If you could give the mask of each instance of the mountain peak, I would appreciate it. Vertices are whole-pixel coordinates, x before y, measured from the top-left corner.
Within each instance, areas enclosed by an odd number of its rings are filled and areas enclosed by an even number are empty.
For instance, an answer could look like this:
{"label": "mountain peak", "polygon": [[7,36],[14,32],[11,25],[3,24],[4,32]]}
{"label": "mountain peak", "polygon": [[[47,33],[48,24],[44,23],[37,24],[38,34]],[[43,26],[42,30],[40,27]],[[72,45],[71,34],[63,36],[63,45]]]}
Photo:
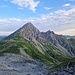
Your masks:
{"label": "mountain peak", "polygon": [[19,29],[12,34],[7,37],[10,39],[14,38],[13,37],[18,35],[23,37],[28,40],[31,41],[37,38],[40,33],[40,31],[30,22],[29,22],[25,24]]}
{"label": "mountain peak", "polygon": [[55,34],[54,32],[49,30],[50,31],[45,32],[41,32],[30,22],[27,23],[22,27],[10,35],[5,38],[6,39],[12,39],[17,36],[20,36],[29,41],[35,44],[37,47],[38,48],[42,48],[40,47],[42,46],[38,47],[40,45],[39,43],[42,43],[43,45],[47,44],[48,45],[51,43],[55,46],[59,47],[60,46],[70,51],[73,50],[74,50],[72,46],[70,44],[63,36]]}
{"label": "mountain peak", "polygon": [[31,32],[36,33],[41,32],[30,22],[27,23],[19,30],[23,31],[24,30],[31,33]]}
{"label": "mountain peak", "polygon": [[30,22],[29,22],[25,24],[24,25],[22,28],[27,27],[34,27],[34,25]]}
{"label": "mountain peak", "polygon": [[54,34],[56,34],[52,31],[48,30],[46,33],[52,34],[50,33]]}

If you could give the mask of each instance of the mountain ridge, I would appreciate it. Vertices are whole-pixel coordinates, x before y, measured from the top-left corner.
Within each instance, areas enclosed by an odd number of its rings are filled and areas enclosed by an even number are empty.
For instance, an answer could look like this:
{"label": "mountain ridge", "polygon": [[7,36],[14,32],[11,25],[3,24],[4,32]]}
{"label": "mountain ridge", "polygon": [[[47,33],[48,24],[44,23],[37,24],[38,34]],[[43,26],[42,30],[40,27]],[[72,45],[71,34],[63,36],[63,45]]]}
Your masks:
{"label": "mountain ridge", "polygon": [[[64,66],[64,64],[63,63],[65,63],[66,67],[68,63],[68,62],[72,62],[70,60],[74,58],[75,54],[75,46],[74,48],[75,42],[74,44],[75,38],[74,40],[72,39],[68,39],[64,38],[64,36],[56,34],[52,31],[48,30],[50,31],[44,32],[40,32],[33,24],[29,22],[30,23],[24,24],[24,26],[19,29],[2,40],[0,42],[0,55],[3,55],[5,53],[10,53],[21,54],[25,56],[25,57],[29,57],[30,59],[38,61],[44,63],[42,64],[46,64],[48,66],[53,66],[58,65],[59,67],[59,65]],[[64,62],[65,60],[67,62]],[[63,64],[63,65],[60,65],[62,64]]]}
{"label": "mountain ridge", "polygon": [[[26,39],[26,40],[31,41],[33,44],[37,45],[36,47],[39,49],[42,49],[38,46],[38,44],[40,44],[41,45],[40,43],[42,43],[42,44],[50,44],[50,43],[53,44],[54,46],[57,46],[59,48],[59,46],[64,48],[69,51],[68,52],[70,52],[71,55],[75,55],[75,51],[74,49],[71,45],[67,40],[66,38],[64,38],[64,36],[56,34],[52,31],[49,30],[49,31],[46,32],[41,32],[31,22],[29,22],[23,25],[20,29],[18,29],[17,31],[7,37],[5,39],[9,38],[8,39],[12,39],[14,36],[17,36],[19,35]],[[39,43],[39,42],[41,42]]]}

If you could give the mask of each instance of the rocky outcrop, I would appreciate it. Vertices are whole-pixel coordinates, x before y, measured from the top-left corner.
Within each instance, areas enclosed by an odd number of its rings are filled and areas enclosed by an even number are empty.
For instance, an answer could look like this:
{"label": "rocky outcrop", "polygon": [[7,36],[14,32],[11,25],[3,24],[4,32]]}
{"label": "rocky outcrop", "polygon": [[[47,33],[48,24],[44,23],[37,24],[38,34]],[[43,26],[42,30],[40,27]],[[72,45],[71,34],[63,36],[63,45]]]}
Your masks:
{"label": "rocky outcrop", "polygon": [[73,55],[72,53],[74,53],[75,55],[75,51],[72,46],[68,41],[65,37],[64,39],[64,36],[55,34],[54,32],[49,30],[50,31],[44,32],[41,33],[43,37],[50,41],[53,45],[57,46],[60,45],[65,48]]}
{"label": "rocky outcrop", "polygon": [[[18,75],[75,75],[75,66],[72,67],[59,69],[55,71],[49,71],[48,68],[49,70],[51,66],[54,66],[59,63],[62,62],[66,61],[69,62],[67,59],[72,58],[75,53],[74,47],[73,47],[74,42],[71,42],[69,41],[61,35],[58,35],[53,32],[54,31],[41,32],[35,27],[34,27],[32,23],[29,22],[19,29],[12,34],[8,36],[5,39],[7,40],[2,40],[0,48],[1,48],[1,51],[3,54],[7,53],[7,54],[3,56],[5,57],[0,57],[0,74],[4,75],[6,74],[7,75],[13,75],[11,74]],[[50,66],[45,66],[47,65],[52,65]],[[18,53],[16,54],[12,54],[13,53]],[[67,64],[65,63],[61,65]],[[75,61],[74,59],[73,63]],[[19,54],[18,56],[16,55]],[[10,73],[8,74],[5,73]],[[10,52],[11,54],[9,54]],[[72,61],[71,59],[70,61]]]}
{"label": "rocky outcrop", "polygon": [[48,70],[47,70],[45,65],[41,65],[43,64],[39,62],[24,56],[20,54],[19,54],[5,53],[3,57],[2,55],[0,58],[0,75],[47,75],[48,74]]}
{"label": "rocky outcrop", "polygon": [[[59,47],[58,45],[59,45],[67,50],[68,50],[71,55],[75,55],[75,51],[73,47],[71,45],[67,40],[67,39],[63,37],[65,36],[55,34],[54,32],[49,30],[50,31],[44,32],[40,32],[33,24],[29,22],[29,23],[26,24],[15,32],[4,39],[11,39],[15,36],[19,35],[22,36],[22,37],[36,45],[38,46],[35,46],[39,49],[38,43],[39,44],[40,43],[41,44],[45,44],[43,45],[51,43],[56,46]],[[41,48],[40,47],[40,49],[41,49]]]}
{"label": "rocky outcrop", "polygon": [[49,71],[48,75],[75,75],[75,66],[67,68],[56,69],[58,70],[54,71]]}

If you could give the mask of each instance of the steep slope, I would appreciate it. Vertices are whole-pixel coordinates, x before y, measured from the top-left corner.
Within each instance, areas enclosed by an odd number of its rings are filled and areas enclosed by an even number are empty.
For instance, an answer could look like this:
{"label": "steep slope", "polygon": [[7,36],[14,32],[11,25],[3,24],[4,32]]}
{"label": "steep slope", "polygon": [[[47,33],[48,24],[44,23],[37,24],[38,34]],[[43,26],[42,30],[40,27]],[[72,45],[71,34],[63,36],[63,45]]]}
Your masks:
{"label": "steep slope", "polygon": [[[52,62],[50,63],[60,62],[65,60],[70,57],[71,57],[71,55],[66,49],[60,48],[59,48],[51,43],[48,39],[47,41],[47,38],[43,37],[43,36],[39,30],[35,27],[32,25],[34,24],[28,23],[26,24],[15,32],[7,37],[5,39],[10,41],[15,39],[16,40],[18,39],[18,43],[17,41],[15,41],[14,45],[15,44],[14,46],[17,46],[18,51],[21,49],[25,48],[27,48],[27,50],[25,49],[25,51],[23,50],[21,50],[23,54],[23,52],[24,52],[28,55],[32,57],[33,58],[35,58],[37,56],[37,58],[41,59],[44,57],[45,58],[45,61],[46,60]],[[14,47],[11,48],[10,45],[10,44],[14,44],[13,43],[10,43],[8,47],[10,47],[8,50],[7,48],[7,53],[9,49],[10,52],[14,52],[13,51]],[[27,41],[27,42],[31,42],[27,45],[27,43],[26,44],[22,44]],[[28,47],[31,43],[35,48],[31,47],[33,46],[29,47]],[[22,45],[22,47],[20,48],[18,50],[18,45],[19,46],[21,46]],[[20,38],[21,39],[25,39],[25,40],[21,42]],[[40,57],[41,55],[45,55],[45,57],[44,56],[42,57]],[[6,52],[5,50],[2,52]],[[38,57],[37,52],[39,55]],[[31,56],[34,55],[36,56]],[[11,50],[12,48],[12,51]]]}
{"label": "steep slope", "polygon": [[45,50],[44,54],[37,49],[34,44],[33,44],[29,41],[20,36],[15,36],[13,39],[9,40],[4,40],[0,41],[0,55],[3,55],[5,53],[10,53],[21,54],[25,56],[26,57],[28,57],[38,61],[40,61],[48,65],[52,65],[52,64],[64,61],[70,58],[72,57],[68,54],[68,55],[62,53],[62,51],[61,51],[56,47],[51,44],[50,43],[48,47],[48,45],[43,45],[43,46],[46,51]]}
{"label": "steep slope", "polygon": [[26,24],[22,27],[16,31],[12,34],[6,37],[5,39],[9,39],[7,40],[12,39],[16,36],[21,36],[27,40],[32,42],[37,48],[39,50],[43,53],[44,48],[42,46],[38,41],[42,42],[43,43],[47,41],[47,40],[41,37],[41,33],[40,32],[37,28],[33,26],[33,24],[29,22],[29,23]]}
{"label": "steep slope", "polygon": [[75,46],[74,48],[75,43],[75,39],[71,40],[73,39],[67,39],[62,36],[63,35],[58,35],[53,32],[54,31],[41,32],[35,27],[34,27],[32,23],[28,23],[26,24],[22,27],[13,33],[2,40],[0,42],[0,55],[4,55],[6,53],[11,53],[23,55],[29,59],[36,61],[41,63],[41,65],[45,65],[45,63],[48,67],[49,65],[48,70],[49,68],[53,69],[51,68],[55,69],[61,67],[67,66],[67,64],[72,63],[74,66],[75,62],[74,58],[75,54],[74,56],[75,52]]}
{"label": "steep slope", "polygon": [[58,46],[56,47],[63,49],[61,48],[66,49],[70,52],[71,55],[75,55],[75,50],[72,46],[70,42],[68,42],[66,38],[63,37],[65,36],[55,34],[53,31],[46,31],[48,32],[44,32],[40,33],[44,36],[43,37],[50,41],[53,45]]}
{"label": "steep slope", "polygon": [[71,44],[74,49],[75,49],[75,38],[69,38],[71,39],[67,39]]}
{"label": "steep slope", "polygon": [[36,28],[35,28],[30,22],[26,24],[22,27],[16,31],[12,34],[7,37],[6,39],[11,39],[15,36],[20,35],[26,39],[30,41],[33,41],[34,37],[36,40],[37,38],[40,33],[40,31]]}
{"label": "steep slope", "polygon": [[52,63],[57,62],[57,60],[47,54],[44,54],[39,51],[32,43],[26,40],[22,37],[21,36],[17,36],[15,37],[11,40],[4,40],[0,41],[0,53],[1,55],[5,53],[9,53],[22,54],[27,57],[40,61],[50,65],[50,64],[54,64]]}

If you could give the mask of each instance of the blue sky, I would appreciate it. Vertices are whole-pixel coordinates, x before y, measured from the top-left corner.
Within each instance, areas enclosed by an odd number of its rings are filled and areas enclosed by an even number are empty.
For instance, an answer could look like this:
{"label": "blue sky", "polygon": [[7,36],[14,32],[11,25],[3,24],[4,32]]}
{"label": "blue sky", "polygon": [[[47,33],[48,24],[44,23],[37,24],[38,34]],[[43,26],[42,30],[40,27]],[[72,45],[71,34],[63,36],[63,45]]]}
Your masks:
{"label": "blue sky", "polygon": [[28,22],[32,22],[34,25],[35,26],[41,31],[45,31],[49,30],[53,31],[58,34],[69,35],[75,35],[74,31],[75,33],[75,0],[0,0],[0,35],[8,35],[10,34],[22,26],[26,23]]}

